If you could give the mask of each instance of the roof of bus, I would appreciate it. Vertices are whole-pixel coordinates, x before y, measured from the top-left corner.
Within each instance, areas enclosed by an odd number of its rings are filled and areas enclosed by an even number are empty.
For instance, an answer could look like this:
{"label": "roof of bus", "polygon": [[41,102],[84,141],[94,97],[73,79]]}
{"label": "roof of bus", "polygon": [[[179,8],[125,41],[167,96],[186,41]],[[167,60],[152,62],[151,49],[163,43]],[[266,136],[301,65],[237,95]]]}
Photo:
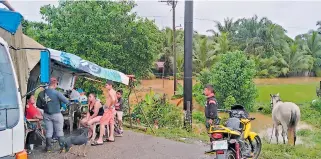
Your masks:
{"label": "roof of bus", "polygon": [[12,34],[15,34],[20,24],[22,19],[22,15],[20,13],[7,10],[7,9],[0,8],[0,27],[9,32]]}

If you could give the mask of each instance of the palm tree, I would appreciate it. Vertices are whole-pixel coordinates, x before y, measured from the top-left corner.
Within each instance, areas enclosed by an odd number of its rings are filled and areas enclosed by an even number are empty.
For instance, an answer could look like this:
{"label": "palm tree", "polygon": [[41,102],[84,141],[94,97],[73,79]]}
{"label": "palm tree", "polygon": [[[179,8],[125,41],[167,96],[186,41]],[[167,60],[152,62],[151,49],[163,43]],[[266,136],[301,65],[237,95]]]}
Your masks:
{"label": "palm tree", "polygon": [[223,32],[220,36],[216,37],[216,42],[214,48],[215,48],[215,52],[218,54],[224,54],[231,50],[230,40],[229,42],[228,37],[229,33],[225,32]]}
{"label": "palm tree", "polygon": [[[306,52],[303,51],[299,49],[299,46],[297,42],[296,42],[290,45],[290,51],[286,54],[283,56],[285,61],[286,61],[288,68],[287,72],[290,74],[295,75],[298,73],[305,71],[309,71],[312,69],[313,65],[313,57]],[[285,73],[284,71],[283,73]]]}
{"label": "palm tree", "polygon": [[321,21],[318,21],[316,25],[320,28],[318,28],[318,33],[321,34]]}
{"label": "palm tree", "polygon": [[195,64],[195,70],[196,72],[200,72],[203,68],[210,67],[212,66],[216,57],[214,48],[213,41],[208,40],[208,37],[203,37],[199,36],[195,38],[194,47],[193,57],[193,61]]}
{"label": "palm tree", "polygon": [[214,38],[219,37],[219,35],[220,35],[224,33],[230,33],[227,35],[232,35],[234,33],[235,29],[235,25],[233,21],[233,18],[229,18],[229,17],[225,19],[224,20],[223,25],[222,23],[218,21],[214,21],[215,25],[215,27],[218,31],[218,32],[213,29],[210,29],[206,31],[212,33]]}

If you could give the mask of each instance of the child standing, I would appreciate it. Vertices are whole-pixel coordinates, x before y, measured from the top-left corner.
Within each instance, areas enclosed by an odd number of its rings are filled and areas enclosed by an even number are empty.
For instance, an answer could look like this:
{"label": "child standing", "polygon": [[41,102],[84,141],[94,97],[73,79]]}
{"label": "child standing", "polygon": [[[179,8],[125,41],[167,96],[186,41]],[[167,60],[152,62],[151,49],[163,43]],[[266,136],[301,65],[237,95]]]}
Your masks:
{"label": "child standing", "polygon": [[123,92],[122,90],[118,90],[116,93],[117,97],[117,102],[115,106],[115,107],[117,118],[121,132],[122,133],[123,131],[122,124],[123,108],[123,101],[122,96]]}

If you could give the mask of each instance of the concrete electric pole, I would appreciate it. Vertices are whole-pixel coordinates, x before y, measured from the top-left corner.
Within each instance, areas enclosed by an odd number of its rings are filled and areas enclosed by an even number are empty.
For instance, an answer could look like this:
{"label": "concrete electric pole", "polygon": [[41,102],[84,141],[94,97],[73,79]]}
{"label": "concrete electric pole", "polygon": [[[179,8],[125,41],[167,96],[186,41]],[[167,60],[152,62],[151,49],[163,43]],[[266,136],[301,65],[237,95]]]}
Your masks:
{"label": "concrete electric pole", "polygon": [[192,126],[192,108],[193,110],[192,101],[192,55],[193,35],[193,1],[191,0],[186,0],[185,3],[184,24],[184,109],[186,114],[185,115],[185,120],[184,125],[187,130],[191,130]]}

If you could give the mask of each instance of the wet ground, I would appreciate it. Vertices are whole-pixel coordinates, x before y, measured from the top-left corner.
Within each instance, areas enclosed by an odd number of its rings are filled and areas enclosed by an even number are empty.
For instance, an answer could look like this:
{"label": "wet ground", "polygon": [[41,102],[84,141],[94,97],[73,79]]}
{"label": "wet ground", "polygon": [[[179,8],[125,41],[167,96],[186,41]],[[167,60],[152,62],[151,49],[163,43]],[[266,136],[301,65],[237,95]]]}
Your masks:
{"label": "wet ground", "polygon": [[[270,126],[267,126],[262,130],[259,132],[259,136],[269,142],[271,141],[272,144],[276,144],[277,143],[275,135],[275,131],[272,127],[272,125],[268,125]],[[297,128],[297,131],[302,130],[311,130],[313,129],[312,126],[309,125],[303,122],[300,122]],[[279,126],[279,134],[278,138],[279,144],[283,144],[283,138],[281,134],[282,132],[282,128],[283,127]],[[304,144],[304,143],[300,136],[297,136],[296,144]],[[285,137],[285,141],[287,144],[288,140],[287,137]],[[273,130],[273,132],[271,131]],[[272,139],[271,137],[272,135]]]}
{"label": "wet ground", "polygon": [[[202,143],[196,141],[192,144],[174,141],[158,137],[143,134],[131,131],[125,131],[123,137],[116,138],[116,142],[112,143],[106,143],[100,146],[87,146],[88,152],[86,157],[80,157],[70,154],[66,157],[69,159],[80,158],[89,159],[93,158],[100,159],[204,159],[215,158],[212,156],[208,156],[204,155],[204,151],[206,151],[209,147]],[[45,153],[40,150],[34,150],[33,154],[28,157],[31,159],[60,159],[64,158],[65,154],[53,153]],[[58,151],[60,149],[57,147]]]}

